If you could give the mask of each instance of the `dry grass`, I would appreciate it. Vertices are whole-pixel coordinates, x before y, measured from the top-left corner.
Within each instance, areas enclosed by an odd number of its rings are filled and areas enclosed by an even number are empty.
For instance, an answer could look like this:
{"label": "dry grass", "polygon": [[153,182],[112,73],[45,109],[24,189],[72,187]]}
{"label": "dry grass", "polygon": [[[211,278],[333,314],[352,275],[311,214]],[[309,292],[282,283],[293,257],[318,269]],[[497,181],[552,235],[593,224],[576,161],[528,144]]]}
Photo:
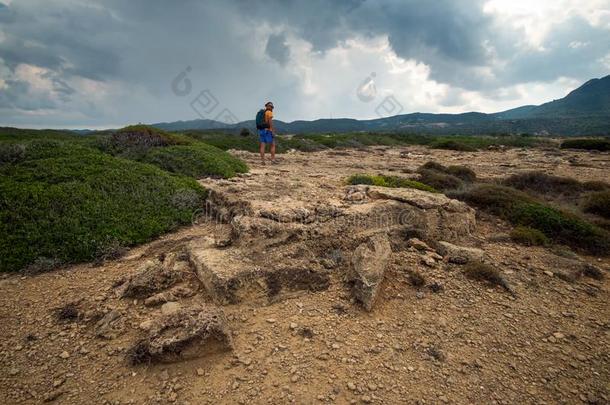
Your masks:
{"label": "dry grass", "polygon": [[469,261],[464,267],[464,274],[469,278],[474,280],[486,282],[492,285],[500,286],[510,293],[514,293],[507,282],[498,270],[492,266],[479,261]]}
{"label": "dry grass", "polygon": [[426,280],[424,276],[419,272],[415,270],[411,270],[408,275],[408,279],[410,284],[414,287],[419,288],[423,287],[426,283]]}

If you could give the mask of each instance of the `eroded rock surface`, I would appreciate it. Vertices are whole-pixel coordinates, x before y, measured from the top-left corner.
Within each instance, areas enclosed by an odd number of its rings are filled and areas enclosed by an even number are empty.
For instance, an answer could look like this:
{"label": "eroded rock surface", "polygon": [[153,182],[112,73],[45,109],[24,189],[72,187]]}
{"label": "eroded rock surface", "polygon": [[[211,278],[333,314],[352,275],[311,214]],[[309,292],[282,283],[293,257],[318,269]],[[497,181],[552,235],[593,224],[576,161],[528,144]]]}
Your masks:
{"label": "eroded rock surface", "polygon": [[356,248],[352,257],[352,273],[349,280],[351,287],[353,297],[362,304],[367,311],[371,311],[377,298],[389,259],[391,251],[391,247],[386,234],[378,234],[373,236],[367,241]]}
{"label": "eroded rock surface", "polygon": [[232,340],[225,315],[220,308],[209,305],[205,306],[194,306],[169,312],[153,320],[146,335],[128,350],[127,357],[131,364],[137,364],[155,362],[170,362],[200,357],[214,352],[230,350],[232,346]]}

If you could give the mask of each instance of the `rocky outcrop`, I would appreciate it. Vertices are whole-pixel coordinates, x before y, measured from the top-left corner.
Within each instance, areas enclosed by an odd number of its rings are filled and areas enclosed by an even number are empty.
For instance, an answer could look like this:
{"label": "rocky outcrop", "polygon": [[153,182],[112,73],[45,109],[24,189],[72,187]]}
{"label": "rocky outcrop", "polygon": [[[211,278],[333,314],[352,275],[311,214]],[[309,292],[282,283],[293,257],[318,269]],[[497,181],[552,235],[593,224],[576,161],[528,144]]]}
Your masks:
{"label": "rocky outcrop", "polygon": [[214,352],[232,350],[232,340],[225,316],[221,309],[213,306],[194,306],[189,308],[170,311],[151,322],[145,336],[135,343],[127,352],[127,359],[132,364],[159,362],[170,362],[201,357]]}
{"label": "rocky outcrop", "polygon": [[356,301],[360,302],[367,311],[371,311],[376,301],[389,259],[391,252],[391,247],[386,234],[378,234],[371,237],[369,240],[357,247],[353,254],[351,263],[352,267],[349,279],[351,286],[352,295]]}

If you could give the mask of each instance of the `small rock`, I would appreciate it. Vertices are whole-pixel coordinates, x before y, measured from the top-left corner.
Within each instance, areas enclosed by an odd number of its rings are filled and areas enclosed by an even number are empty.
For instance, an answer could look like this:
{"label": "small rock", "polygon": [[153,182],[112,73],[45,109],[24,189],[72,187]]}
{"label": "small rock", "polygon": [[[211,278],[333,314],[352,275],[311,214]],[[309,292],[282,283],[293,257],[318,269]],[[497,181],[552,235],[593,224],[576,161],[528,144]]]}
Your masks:
{"label": "small rock", "polygon": [[59,356],[60,358],[65,359],[69,358],[70,356],[70,355],[67,351],[63,351]]}
{"label": "small rock", "polygon": [[544,273],[546,275],[551,277],[555,274],[551,271],[545,270]]}
{"label": "small rock", "polygon": [[169,374],[167,370],[163,370],[159,375],[159,378],[163,381],[167,381],[169,378]]}
{"label": "small rock", "polygon": [[298,328],[298,324],[293,322],[291,323],[290,324],[290,329],[293,330],[294,330]]}
{"label": "small rock", "polygon": [[270,318],[266,319],[267,322],[272,324],[275,323],[276,323],[276,319],[274,318]]}
{"label": "small rock", "polygon": [[199,376],[203,376],[204,374],[204,370],[202,368],[198,368],[196,371],[197,375]]}
{"label": "small rock", "polygon": [[237,390],[239,388],[240,384],[238,381],[235,381],[232,385],[232,389],[235,390]]}
{"label": "small rock", "polygon": [[46,402],[50,402],[54,401],[61,396],[64,392],[61,390],[55,390],[46,395],[43,401]]}
{"label": "small rock", "polygon": [[348,389],[352,391],[355,391],[356,389],[356,385],[352,382],[348,382],[347,385]]}
{"label": "small rock", "polygon": [[16,368],[12,368],[10,369],[9,369],[8,373],[10,374],[8,375],[14,376],[18,374],[19,372],[20,371]]}
{"label": "small rock", "polygon": [[555,332],[554,334],[553,332],[553,336],[557,339],[561,339],[565,338],[565,335],[563,333],[559,332]]}
{"label": "small rock", "polygon": [[139,327],[141,330],[148,331],[152,328],[153,324],[153,321],[151,320],[145,320],[139,324]]}
{"label": "small rock", "polygon": [[164,315],[170,315],[176,313],[181,309],[181,305],[177,302],[165,302],[161,307],[161,313]]}
{"label": "small rock", "polygon": [[415,238],[410,238],[407,242],[408,245],[418,250],[422,251],[431,250],[429,246],[424,242],[419,239]]}
{"label": "small rock", "polygon": [[372,401],[371,397],[367,395],[365,395],[362,397],[362,401],[365,403],[371,403]]}

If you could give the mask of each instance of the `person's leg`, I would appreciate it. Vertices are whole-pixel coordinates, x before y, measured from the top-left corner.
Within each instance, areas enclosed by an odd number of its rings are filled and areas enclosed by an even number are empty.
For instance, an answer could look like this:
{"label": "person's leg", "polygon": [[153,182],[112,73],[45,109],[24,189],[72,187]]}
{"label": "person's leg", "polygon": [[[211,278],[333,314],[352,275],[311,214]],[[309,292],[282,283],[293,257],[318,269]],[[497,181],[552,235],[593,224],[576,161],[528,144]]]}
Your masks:
{"label": "person's leg", "polygon": [[265,144],[264,142],[260,142],[260,146],[259,149],[262,163],[264,164],[265,162]]}
{"label": "person's leg", "polygon": [[275,140],[273,140],[270,147],[271,157],[272,161],[276,162],[275,161],[275,155],[276,147]]}

